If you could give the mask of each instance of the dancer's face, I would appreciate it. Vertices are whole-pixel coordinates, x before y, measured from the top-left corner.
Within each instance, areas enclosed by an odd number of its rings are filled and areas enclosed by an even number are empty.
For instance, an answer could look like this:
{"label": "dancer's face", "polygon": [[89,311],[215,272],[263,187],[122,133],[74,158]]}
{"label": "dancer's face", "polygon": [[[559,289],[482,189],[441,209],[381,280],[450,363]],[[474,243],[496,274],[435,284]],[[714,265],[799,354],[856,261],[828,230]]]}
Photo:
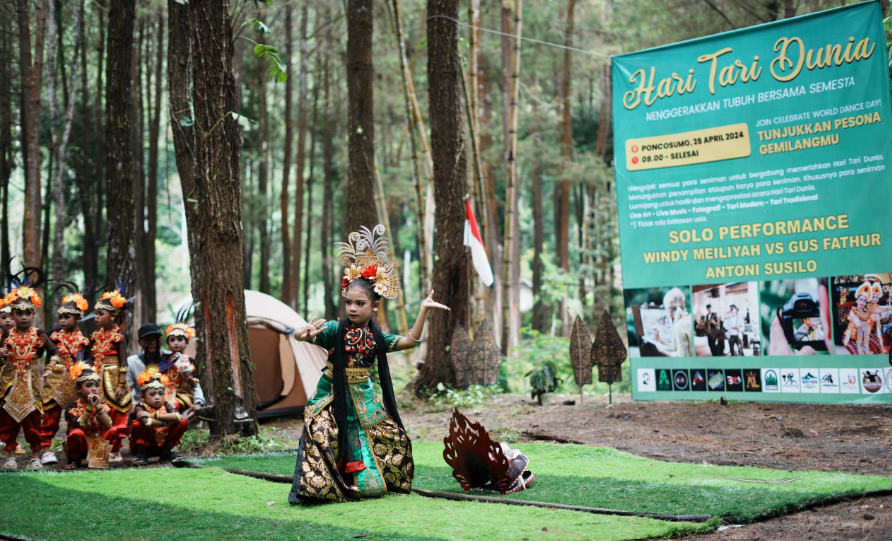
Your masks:
{"label": "dancer's face", "polygon": [[15,322],[16,327],[21,330],[25,330],[31,327],[32,322],[34,317],[34,311],[29,309],[25,310],[17,309],[13,311],[13,318]]}
{"label": "dancer's face", "polygon": [[89,395],[98,394],[99,386],[99,382],[94,380],[86,380],[81,383],[80,386],[76,389],[80,398],[87,402]]}
{"label": "dancer's face", "polygon": [[379,301],[373,301],[367,291],[359,288],[352,288],[347,290],[345,304],[347,316],[351,323],[355,325],[364,325],[370,318]]}
{"label": "dancer's face", "polygon": [[0,326],[2,326],[2,330],[6,331],[12,329],[15,325],[15,323],[10,312],[0,312]]}
{"label": "dancer's face", "polygon": [[59,322],[60,326],[64,331],[69,332],[73,331],[77,327],[78,318],[73,314],[67,313],[59,314]]}
{"label": "dancer's face", "polygon": [[109,311],[104,309],[97,309],[95,313],[95,319],[97,326],[107,329],[111,328],[114,324],[114,318],[113,314]]}
{"label": "dancer's face", "polygon": [[856,303],[859,309],[863,309],[866,305],[867,299],[866,295],[862,295],[857,298]]}
{"label": "dancer's face", "polygon": [[151,388],[143,393],[143,398],[144,402],[154,409],[160,408],[163,402],[164,392],[164,389]]}
{"label": "dancer's face", "polygon": [[172,336],[168,338],[168,344],[171,350],[171,351],[180,353],[184,351],[188,342],[186,338],[181,336]]}

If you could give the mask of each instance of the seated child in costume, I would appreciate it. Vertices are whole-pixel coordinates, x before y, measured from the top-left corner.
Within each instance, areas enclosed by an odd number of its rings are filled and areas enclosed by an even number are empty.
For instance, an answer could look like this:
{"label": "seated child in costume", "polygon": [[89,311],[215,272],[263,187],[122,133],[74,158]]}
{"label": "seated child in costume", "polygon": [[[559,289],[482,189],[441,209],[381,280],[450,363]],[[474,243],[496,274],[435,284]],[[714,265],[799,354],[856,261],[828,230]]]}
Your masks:
{"label": "seated child in costume", "polygon": [[173,405],[164,402],[165,391],[169,380],[156,365],[151,365],[137,377],[143,399],[135,406],[131,415],[130,434],[130,443],[136,454],[133,466],[147,466],[149,457],[158,456],[160,462],[168,462],[178,457],[171,449],[179,444],[179,440],[188,428],[188,420],[184,419]]}
{"label": "seated child in costume", "polygon": [[111,452],[120,452],[121,440],[118,436],[116,428],[112,426],[112,420],[109,414],[111,409],[100,395],[100,376],[91,366],[81,361],[71,367],[68,372],[75,383],[77,399],[66,407],[66,419],[68,427],[68,434],[66,444],[68,462],[64,469],[71,470],[80,467],[80,461],[87,456],[89,447],[88,439],[93,439],[97,436],[112,445]]}
{"label": "seated child in costume", "polygon": [[201,408],[204,402],[200,386],[194,375],[194,359],[186,355],[185,351],[190,339],[195,337],[195,330],[183,322],[179,322],[169,326],[166,331],[168,345],[172,353],[168,355],[159,368],[170,379],[163,400],[172,404],[191,421],[195,411]]}

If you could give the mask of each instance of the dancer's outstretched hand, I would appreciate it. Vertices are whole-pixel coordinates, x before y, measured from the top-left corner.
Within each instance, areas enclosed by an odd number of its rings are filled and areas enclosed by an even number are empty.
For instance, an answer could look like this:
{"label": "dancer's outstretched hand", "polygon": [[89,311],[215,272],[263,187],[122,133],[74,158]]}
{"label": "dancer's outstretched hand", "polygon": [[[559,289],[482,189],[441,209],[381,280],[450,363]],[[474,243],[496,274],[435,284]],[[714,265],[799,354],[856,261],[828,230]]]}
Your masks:
{"label": "dancer's outstretched hand", "polygon": [[439,303],[433,300],[434,290],[431,290],[429,296],[422,302],[421,306],[424,308],[433,308],[444,309],[448,311],[452,311],[449,307]]}
{"label": "dancer's outstretched hand", "polygon": [[322,331],[322,327],[326,322],[326,320],[320,318],[318,319],[312,318],[307,325],[296,334],[298,340],[305,341],[311,340]]}

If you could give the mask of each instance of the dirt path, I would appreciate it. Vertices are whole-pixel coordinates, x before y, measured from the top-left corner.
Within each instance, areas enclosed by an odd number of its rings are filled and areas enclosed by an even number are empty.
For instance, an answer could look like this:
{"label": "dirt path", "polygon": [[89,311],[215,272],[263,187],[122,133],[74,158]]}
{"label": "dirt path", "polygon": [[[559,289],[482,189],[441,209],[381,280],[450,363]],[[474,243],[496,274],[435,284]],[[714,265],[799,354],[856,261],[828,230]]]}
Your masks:
{"label": "dirt path", "polygon": [[[892,436],[892,405],[865,406],[745,403],[732,403],[726,406],[713,402],[630,402],[628,396],[614,396],[614,404],[608,405],[606,401],[587,398],[583,405],[578,405],[578,397],[565,396],[558,400],[576,400],[576,405],[536,406],[526,396],[500,397],[477,413],[466,407],[462,412],[500,435],[517,435],[518,441],[553,440],[612,447],[638,455],[668,461],[749,466],[793,470],[839,471],[856,474],[892,475],[892,452],[888,444]],[[797,539],[834,540],[892,539],[892,496],[842,503],[697,537],[706,540],[747,540],[776,541]],[[406,411],[402,416],[411,437],[432,441],[441,440],[448,430],[449,412],[425,413]]]}

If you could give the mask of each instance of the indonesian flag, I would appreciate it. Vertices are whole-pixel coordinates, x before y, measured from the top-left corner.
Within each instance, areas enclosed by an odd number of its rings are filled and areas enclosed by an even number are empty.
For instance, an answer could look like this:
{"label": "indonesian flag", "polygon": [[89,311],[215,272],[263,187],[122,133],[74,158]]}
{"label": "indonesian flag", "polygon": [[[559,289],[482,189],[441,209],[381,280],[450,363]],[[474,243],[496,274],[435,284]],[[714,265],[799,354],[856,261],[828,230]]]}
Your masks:
{"label": "indonesian flag", "polygon": [[482,282],[487,286],[493,285],[493,274],[491,269],[473,210],[470,203],[470,199],[466,197],[466,217],[464,231],[464,245],[470,247],[473,265]]}

